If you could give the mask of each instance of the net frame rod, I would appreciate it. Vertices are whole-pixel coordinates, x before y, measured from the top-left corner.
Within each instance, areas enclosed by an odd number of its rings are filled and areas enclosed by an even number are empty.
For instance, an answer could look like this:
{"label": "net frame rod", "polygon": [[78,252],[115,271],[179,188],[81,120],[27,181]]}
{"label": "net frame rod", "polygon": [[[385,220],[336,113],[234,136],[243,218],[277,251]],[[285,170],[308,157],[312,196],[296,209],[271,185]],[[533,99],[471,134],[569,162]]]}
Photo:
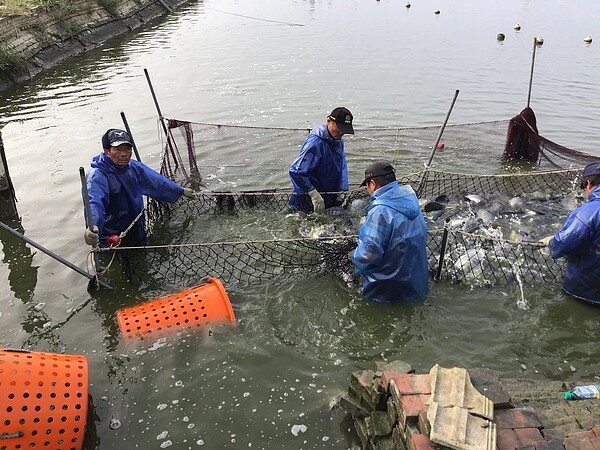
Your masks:
{"label": "net frame rod", "polygon": [[150,78],[148,70],[144,67],[144,72],[156,109],[158,113],[159,119],[167,140],[167,144],[171,152],[175,152],[165,123],[165,119],[160,108],[154,88]]}
{"label": "net frame rod", "polygon": [[530,103],[532,88],[533,77],[534,75],[535,60],[537,45],[537,37],[533,37],[533,45],[532,58],[530,74],[528,92],[527,103],[527,107],[530,107]]}
{"label": "net frame rod", "polygon": [[440,141],[446,126],[455,103],[459,93],[459,90],[457,89],[454,94],[451,104],[447,112],[442,126],[438,134],[435,142],[432,147],[430,155],[421,179],[418,186],[417,191],[417,197],[420,197],[424,184],[428,174],[429,169],[431,165],[437,149],[437,147]]}
{"label": "net frame rod", "polygon": [[[55,253],[22,234],[0,221],[0,227],[12,235],[22,240],[28,244],[34,247],[53,259],[92,281],[95,281],[95,275],[91,274]],[[112,289],[114,288],[99,278],[98,282],[101,287],[108,289]]]}
{"label": "net frame rod", "polygon": [[438,266],[436,274],[436,280],[440,280],[443,268],[443,266],[448,239],[450,218],[448,217],[445,221],[444,229],[440,251]]}
{"label": "net frame rod", "polygon": [[[83,197],[83,201],[88,223],[88,230],[93,231],[94,225],[92,221],[92,214],[87,185],[84,168],[80,166],[79,171]],[[96,287],[101,285],[102,280],[100,276],[100,264],[99,257],[97,252],[93,252],[94,268],[96,273],[96,277],[90,280],[88,286],[92,291]]]}
{"label": "net frame rod", "polygon": [[121,117],[126,130],[129,135],[130,136],[133,149],[135,155],[137,160],[140,162],[142,162],[132,133],[127,120],[124,112],[122,111],[121,110],[120,115]]}

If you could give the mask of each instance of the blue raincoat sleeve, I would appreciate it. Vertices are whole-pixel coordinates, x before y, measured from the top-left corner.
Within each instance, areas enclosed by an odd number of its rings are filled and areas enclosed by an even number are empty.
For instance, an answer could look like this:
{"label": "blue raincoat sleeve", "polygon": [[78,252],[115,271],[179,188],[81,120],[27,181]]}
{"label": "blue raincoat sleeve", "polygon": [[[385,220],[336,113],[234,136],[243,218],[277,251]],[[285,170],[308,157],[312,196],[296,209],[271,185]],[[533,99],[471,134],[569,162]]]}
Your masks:
{"label": "blue raincoat sleeve", "polygon": [[550,245],[551,257],[554,259],[564,256],[577,254],[587,247],[592,239],[593,230],[587,225],[589,218],[582,220],[581,216],[583,211],[577,210],[570,214],[562,228],[554,236]]}
{"label": "blue raincoat sleeve", "polygon": [[183,193],[183,188],[176,183],[160,174],[147,166],[137,161],[131,160],[130,164],[137,171],[142,194],[160,201],[171,203],[173,203],[177,201]]}
{"label": "blue raincoat sleeve", "polygon": [[[337,190],[340,191],[348,191],[349,189],[349,184],[347,167],[347,163],[345,155],[345,152],[343,152],[342,168],[341,171],[340,182],[339,186]],[[342,141],[342,152],[344,148],[344,143]]]}
{"label": "blue raincoat sleeve", "polygon": [[297,157],[290,167],[289,173],[294,192],[299,193],[306,193],[312,189],[316,189],[311,182],[310,175],[320,162],[322,152],[320,151],[317,138],[316,140],[311,134],[302,146]]}
{"label": "blue raincoat sleeve", "polygon": [[102,233],[107,214],[107,211],[110,199],[110,188],[108,179],[100,170],[92,169],[87,173],[86,181],[92,216],[91,224],[86,216],[86,225],[89,227],[95,224]]}

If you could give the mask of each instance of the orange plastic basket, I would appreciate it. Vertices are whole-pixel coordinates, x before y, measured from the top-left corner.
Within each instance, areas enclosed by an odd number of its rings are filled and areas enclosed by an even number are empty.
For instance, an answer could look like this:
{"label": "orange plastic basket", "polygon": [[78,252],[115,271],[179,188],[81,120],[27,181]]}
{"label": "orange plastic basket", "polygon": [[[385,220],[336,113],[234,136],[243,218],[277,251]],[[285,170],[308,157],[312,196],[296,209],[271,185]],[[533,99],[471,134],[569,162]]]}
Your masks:
{"label": "orange plastic basket", "polygon": [[86,357],[3,349],[0,349],[0,413],[2,425],[0,435],[0,450],[25,449],[32,448],[78,450],[82,448],[87,417],[88,401],[88,365]]}
{"label": "orange plastic basket", "polygon": [[143,339],[154,335],[211,324],[235,323],[235,317],[227,294],[221,282],[215,278],[209,278],[208,283],[164,298],[153,300],[143,305],[127,308],[117,311],[117,319],[122,334],[127,338],[135,337]]}

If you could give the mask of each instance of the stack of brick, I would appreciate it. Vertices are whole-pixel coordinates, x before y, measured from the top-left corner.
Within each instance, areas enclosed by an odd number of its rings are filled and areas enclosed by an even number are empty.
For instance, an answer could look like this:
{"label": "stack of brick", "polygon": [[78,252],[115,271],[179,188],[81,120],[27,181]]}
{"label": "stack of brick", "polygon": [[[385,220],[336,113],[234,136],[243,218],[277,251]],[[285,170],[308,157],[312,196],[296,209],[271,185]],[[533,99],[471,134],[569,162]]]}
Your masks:
{"label": "stack of brick", "polygon": [[[429,374],[415,374],[409,365],[401,361],[386,364],[376,363],[374,369],[352,373],[348,395],[341,397],[340,403],[352,416],[358,438],[363,449],[375,449],[426,450],[451,448],[458,449],[523,450],[600,450],[600,425],[583,432],[567,433],[566,439],[558,438],[553,434],[544,433],[544,427],[536,412],[530,409],[514,407],[510,396],[491,372],[484,369],[442,369],[436,365]],[[444,372],[445,380],[441,381],[440,370]]]}
{"label": "stack of brick", "polygon": [[[401,361],[395,361],[390,363],[375,363],[375,369],[352,373],[347,396],[342,396],[340,403],[352,416],[357,434],[363,449],[385,450],[389,449],[418,450],[435,449],[429,439],[426,402],[431,393],[430,376],[413,374],[411,366]],[[390,382],[397,388],[390,391]]]}

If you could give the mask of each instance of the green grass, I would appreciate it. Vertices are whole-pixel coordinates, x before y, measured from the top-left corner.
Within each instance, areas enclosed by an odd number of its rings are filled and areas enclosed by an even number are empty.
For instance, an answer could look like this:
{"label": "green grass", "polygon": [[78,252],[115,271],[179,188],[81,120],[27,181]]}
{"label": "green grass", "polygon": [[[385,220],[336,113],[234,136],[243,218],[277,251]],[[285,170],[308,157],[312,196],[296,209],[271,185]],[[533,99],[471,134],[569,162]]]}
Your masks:
{"label": "green grass", "polygon": [[117,15],[118,9],[119,0],[97,0],[98,4],[104,8],[108,13],[114,16]]}
{"label": "green grass", "polygon": [[27,68],[25,60],[22,56],[17,55],[4,47],[0,45],[0,80],[8,80],[12,79],[16,75],[20,75],[26,72]]}
{"label": "green grass", "polygon": [[0,0],[0,17],[5,16],[26,14],[30,10],[36,7],[41,7],[48,11],[55,9],[62,11],[68,10],[72,8],[72,2],[68,0]]}

